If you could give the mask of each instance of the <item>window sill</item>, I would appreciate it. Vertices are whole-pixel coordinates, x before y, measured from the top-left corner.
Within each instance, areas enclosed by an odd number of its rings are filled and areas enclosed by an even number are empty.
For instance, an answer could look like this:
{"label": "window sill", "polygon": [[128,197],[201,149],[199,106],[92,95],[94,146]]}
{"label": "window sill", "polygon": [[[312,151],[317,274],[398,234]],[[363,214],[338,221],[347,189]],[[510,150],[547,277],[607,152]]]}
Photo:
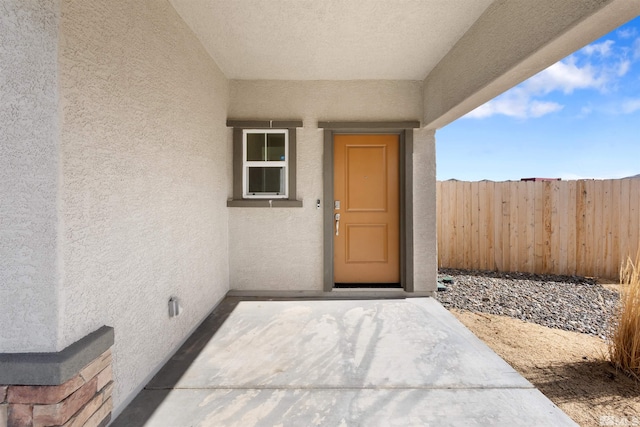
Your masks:
{"label": "window sill", "polygon": [[233,199],[227,201],[227,207],[244,207],[271,208],[295,208],[304,206],[302,200],[274,199]]}

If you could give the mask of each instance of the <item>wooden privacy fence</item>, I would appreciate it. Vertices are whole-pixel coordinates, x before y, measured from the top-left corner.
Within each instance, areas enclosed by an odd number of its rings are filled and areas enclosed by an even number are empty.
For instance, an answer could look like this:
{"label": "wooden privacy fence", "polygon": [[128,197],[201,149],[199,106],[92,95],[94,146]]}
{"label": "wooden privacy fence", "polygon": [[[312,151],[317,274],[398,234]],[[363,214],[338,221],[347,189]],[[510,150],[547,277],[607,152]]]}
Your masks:
{"label": "wooden privacy fence", "polygon": [[437,182],[437,207],[438,261],[440,267],[482,270],[513,271],[617,278],[621,262],[631,255],[635,258],[640,242],[640,179],[611,180],[478,182],[446,181]]}

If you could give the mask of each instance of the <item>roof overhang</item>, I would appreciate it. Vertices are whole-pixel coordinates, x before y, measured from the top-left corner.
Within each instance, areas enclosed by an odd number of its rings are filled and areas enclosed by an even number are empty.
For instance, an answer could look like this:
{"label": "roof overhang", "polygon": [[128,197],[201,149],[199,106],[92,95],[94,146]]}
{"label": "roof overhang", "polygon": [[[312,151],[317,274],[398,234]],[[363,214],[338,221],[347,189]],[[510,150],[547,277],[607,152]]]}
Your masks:
{"label": "roof overhang", "polygon": [[193,31],[227,78],[241,80],[423,80],[424,109],[423,125],[432,128],[442,127],[592,41],[640,14],[640,0],[354,0],[169,0],[176,10]]}
{"label": "roof overhang", "polygon": [[640,14],[640,0],[547,0],[525,1],[506,0],[494,2],[428,75],[424,83],[424,110],[423,125],[435,129],[442,127],[546,68],[589,43],[611,31]]}

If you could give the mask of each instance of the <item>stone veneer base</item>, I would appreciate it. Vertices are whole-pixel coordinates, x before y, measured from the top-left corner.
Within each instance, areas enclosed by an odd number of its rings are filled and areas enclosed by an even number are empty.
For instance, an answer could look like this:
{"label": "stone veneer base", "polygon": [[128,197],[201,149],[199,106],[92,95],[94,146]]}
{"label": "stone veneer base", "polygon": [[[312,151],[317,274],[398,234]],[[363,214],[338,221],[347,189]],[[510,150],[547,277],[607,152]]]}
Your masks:
{"label": "stone veneer base", "polygon": [[[112,356],[110,348],[113,344],[113,328],[103,327],[58,353],[38,354],[0,354],[0,395],[0,427],[45,427],[52,426],[75,427],[103,427],[109,423],[113,406],[112,395],[113,387]],[[18,366],[18,373],[26,373],[23,380],[10,368]],[[65,378],[57,384],[51,384],[56,379]],[[72,368],[76,370],[73,375],[67,375]],[[38,377],[43,383],[33,384]]]}

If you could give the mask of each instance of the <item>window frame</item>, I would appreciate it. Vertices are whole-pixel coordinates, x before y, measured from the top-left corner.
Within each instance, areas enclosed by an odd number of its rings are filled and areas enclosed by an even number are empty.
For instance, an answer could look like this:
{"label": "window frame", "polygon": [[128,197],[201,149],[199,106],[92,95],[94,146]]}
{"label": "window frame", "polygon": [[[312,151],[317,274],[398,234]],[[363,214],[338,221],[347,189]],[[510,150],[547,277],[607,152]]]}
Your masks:
{"label": "window frame", "polygon": [[[226,123],[227,127],[232,128],[232,195],[227,201],[227,207],[255,208],[253,207],[274,208],[303,207],[303,201],[297,199],[296,185],[297,163],[296,144],[297,128],[304,126],[302,120],[242,120],[228,119]],[[244,196],[244,169],[243,165],[244,151],[243,130],[268,130],[270,129],[286,131],[288,145],[286,154],[288,162],[287,183],[288,189],[287,198],[270,196],[257,198]]]}
{"label": "window frame", "polygon": [[[286,129],[242,129],[242,179],[243,199],[289,199],[289,131]],[[284,150],[285,154],[285,161],[271,161],[267,160],[261,161],[251,161],[247,159],[248,147],[248,134],[264,134],[265,136],[269,134],[284,134],[285,144]],[[249,191],[249,186],[250,182],[249,171],[250,167],[280,168],[284,168],[284,191],[282,194],[274,193],[253,193]]]}

